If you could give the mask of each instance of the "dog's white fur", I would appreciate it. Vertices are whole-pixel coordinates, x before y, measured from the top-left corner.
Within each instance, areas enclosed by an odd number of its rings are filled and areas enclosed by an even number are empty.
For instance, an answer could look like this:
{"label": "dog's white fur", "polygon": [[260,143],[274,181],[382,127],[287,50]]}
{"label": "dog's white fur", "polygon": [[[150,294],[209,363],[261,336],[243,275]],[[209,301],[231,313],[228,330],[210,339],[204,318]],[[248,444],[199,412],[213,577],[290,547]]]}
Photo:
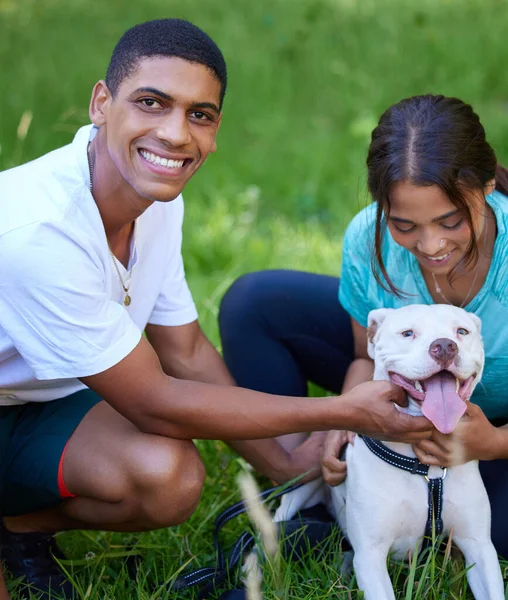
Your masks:
{"label": "dog's white fur", "polygon": [[[360,589],[364,591],[366,600],[394,600],[395,596],[386,565],[388,553],[397,558],[407,558],[408,551],[415,552],[420,546],[428,515],[428,485],[424,478],[394,467],[375,456],[358,435],[353,445],[349,445],[346,453],[347,477],[344,483],[331,489],[320,478],[284,496],[275,516],[276,522],[290,519],[302,508],[324,502],[337,519],[342,530],[354,549],[354,567]],[[481,323],[477,317],[459,308],[446,305],[413,305],[398,309],[378,309],[369,314],[369,353],[375,363],[374,379],[389,379],[389,372],[395,372],[412,380],[423,380],[441,369],[427,351],[435,339],[449,338],[458,344],[458,354],[448,369],[462,380],[476,373],[473,387],[478,383],[483,368],[484,356],[480,331]],[[444,533],[449,534],[453,526],[453,540],[465,556],[468,581],[476,600],[504,600],[503,581],[497,555],[490,537],[491,514],[489,501],[479,472],[477,460],[448,468],[443,487],[443,511]],[[384,442],[388,447],[401,454],[415,456],[409,444]],[[421,414],[419,403],[411,398],[407,413]],[[438,467],[431,467],[429,477],[442,477],[442,470]],[[402,337],[401,332],[413,329],[414,336]],[[458,335],[457,328],[465,328],[470,334]]]}

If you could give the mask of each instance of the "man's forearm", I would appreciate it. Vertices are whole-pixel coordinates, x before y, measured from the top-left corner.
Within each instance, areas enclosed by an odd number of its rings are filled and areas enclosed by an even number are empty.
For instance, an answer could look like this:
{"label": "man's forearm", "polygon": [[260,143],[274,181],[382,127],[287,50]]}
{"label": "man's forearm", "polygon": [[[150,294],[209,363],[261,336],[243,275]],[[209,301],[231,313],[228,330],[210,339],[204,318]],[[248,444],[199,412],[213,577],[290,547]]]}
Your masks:
{"label": "man's forearm", "polygon": [[271,395],[231,386],[223,386],[183,380],[172,380],[168,379],[166,386],[166,394],[160,387],[157,394],[145,404],[143,412],[133,415],[135,423],[145,431],[171,437],[187,439],[221,439],[226,441],[249,440],[271,438],[290,433],[326,430],[330,428],[329,424],[347,420],[348,411],[341,401],[331,397],[317,398],[297,398]]}
{"label": "man's forearm", "polygon": [[[164,370],[177,378],[229,386],[235,386],[236,384],[222,358],[210,342],[204,337],[193,355],[185,360],[172,357],[171,367]],[[289,453],[280,445],[276,439],[257,439],[255,440],[231,440],[226,443],[251,464],[256,471],[276,481],[285,481],[293,474],[288,474],[289,468]]]}

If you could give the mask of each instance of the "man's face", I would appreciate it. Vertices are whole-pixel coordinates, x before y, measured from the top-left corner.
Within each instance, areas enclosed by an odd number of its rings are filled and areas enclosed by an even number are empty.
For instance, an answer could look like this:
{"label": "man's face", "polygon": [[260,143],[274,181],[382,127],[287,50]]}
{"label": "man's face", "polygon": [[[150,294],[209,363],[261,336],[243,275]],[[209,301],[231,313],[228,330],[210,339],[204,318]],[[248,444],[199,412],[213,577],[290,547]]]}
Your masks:
{"label": "man's face", "polygon": [[104,86],[104,101],[97,119],[93,119],[96,124],[104,127],[107,141],[107,150],[113,167],[124,181],[142,197],[151,201],[170,201],[179,195],[188,181],[203,163],[210,152],[214,152],[216,148],[216,136],[220,122],[220,84],[213,72],[203,65],[174,57],[155,57],[140,60],[136,70],[121,83],[114,98]]}

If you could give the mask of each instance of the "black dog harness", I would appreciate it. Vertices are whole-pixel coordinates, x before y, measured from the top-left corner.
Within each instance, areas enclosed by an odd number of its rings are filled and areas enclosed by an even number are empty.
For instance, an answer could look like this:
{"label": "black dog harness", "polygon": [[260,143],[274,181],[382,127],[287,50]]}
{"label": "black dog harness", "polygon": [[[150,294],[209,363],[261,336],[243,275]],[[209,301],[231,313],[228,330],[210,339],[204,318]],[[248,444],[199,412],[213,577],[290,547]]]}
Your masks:
{"label": "black dog harness", "polygon": [[428,476],[430,466],[422,463],[416,458],[408,457],[390,450],[387,446],[378,441],[368,437],[360,436],[371,452],[386,462],[398,468],[414,474],[423,476],[428,484],[428,517],[425,528],[425,539],[422,547],[422,551],[428,544],[428,538],[432,538],[433,532],[433,521],[435,535],[437,538],[443,531],[442,509],[443,499],[443,481],[447,474],[447,470],[444,466],[440,468],[443,470],[442,477],[430,479]]}

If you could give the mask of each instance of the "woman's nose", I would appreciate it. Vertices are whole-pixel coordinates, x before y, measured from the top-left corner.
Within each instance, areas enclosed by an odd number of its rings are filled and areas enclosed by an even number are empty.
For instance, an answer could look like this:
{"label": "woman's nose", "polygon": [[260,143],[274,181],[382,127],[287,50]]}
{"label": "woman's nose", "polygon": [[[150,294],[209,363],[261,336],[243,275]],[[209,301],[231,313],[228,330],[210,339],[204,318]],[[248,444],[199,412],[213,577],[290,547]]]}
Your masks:
{"label": "woman's nose", "polygon": [[430,256],[439,255],[447,244],[443,244],[442,239],[443,238],[433,235],[422,236],[417,242],[416,245],[417,250],[423,254]]}

